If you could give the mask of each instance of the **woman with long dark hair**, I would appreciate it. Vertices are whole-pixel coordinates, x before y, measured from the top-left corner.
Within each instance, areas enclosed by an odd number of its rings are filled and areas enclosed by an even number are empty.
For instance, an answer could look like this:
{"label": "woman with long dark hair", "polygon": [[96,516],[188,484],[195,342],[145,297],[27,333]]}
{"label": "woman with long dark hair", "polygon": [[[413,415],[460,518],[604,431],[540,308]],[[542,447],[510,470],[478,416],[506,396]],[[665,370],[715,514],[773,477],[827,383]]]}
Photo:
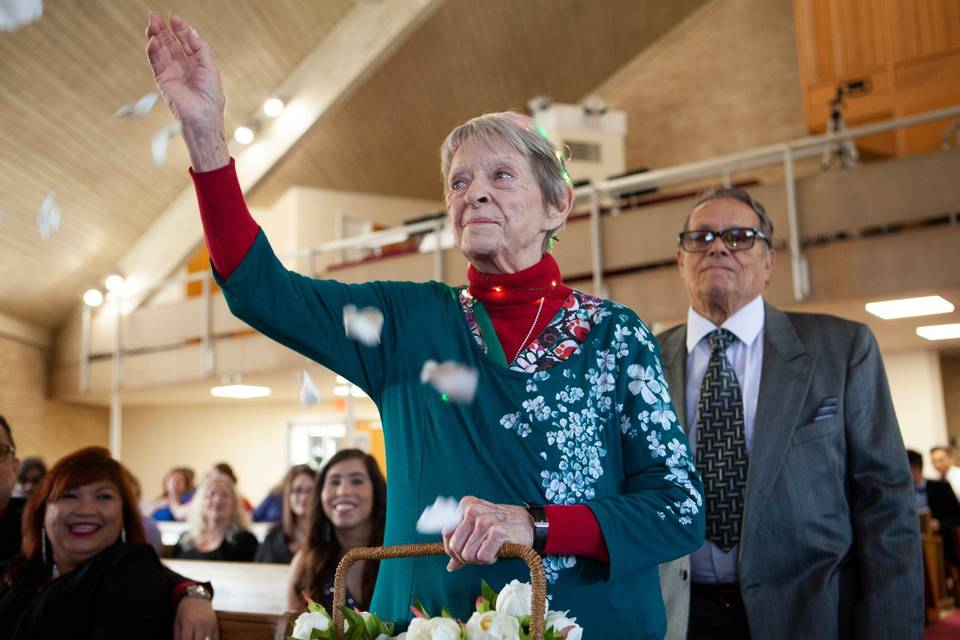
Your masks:
{"label": "woman with long dark hair", "polygon": [[301,464],[290,468],[283,481],[281,522],[270,529],[257,551],[255,558],[255,562],[290,564],[295,553],[302,548],[309,526],[309,516],[317,473],[309,465]]}
{"label": "woman with long dark hair", "polygon": [[[310,515],[310,524],[305,546],[295,555],[291,566],[288,608],[299,611],[305,607],[304,593],[330,610],[332,605],[334,575],[339,561],[350,548],[382,545],[386,515],[386,484],[375,458],[359,449],[347,449],[339,452],[332,457],[318,475]],[[379,562],[361,561],[354,565],[347,575],[348,605],[368,610],[376,580]]]}

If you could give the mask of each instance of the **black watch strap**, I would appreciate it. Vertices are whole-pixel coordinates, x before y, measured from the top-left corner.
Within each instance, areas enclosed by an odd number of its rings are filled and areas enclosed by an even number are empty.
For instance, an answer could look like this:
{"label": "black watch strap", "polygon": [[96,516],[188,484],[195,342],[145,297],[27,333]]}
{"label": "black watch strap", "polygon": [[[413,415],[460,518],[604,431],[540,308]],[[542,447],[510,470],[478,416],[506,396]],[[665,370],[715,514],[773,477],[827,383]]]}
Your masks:
{"label": "black watch strap", "polygon": [[524,506],[533,520],[534,530],[533,544],[532,547],[537,553],[543,555],[546,545],[549,525],[543,505],[534,505],[524,502]]}

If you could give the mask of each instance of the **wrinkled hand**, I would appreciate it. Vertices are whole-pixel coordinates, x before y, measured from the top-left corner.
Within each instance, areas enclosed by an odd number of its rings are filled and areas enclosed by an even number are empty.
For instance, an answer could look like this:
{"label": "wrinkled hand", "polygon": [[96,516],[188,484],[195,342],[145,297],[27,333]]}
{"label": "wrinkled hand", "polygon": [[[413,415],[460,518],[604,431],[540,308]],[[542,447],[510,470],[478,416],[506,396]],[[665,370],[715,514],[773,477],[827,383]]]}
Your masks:
{"label": "wrinkled hand", "polygon": [[150,16],[146,34],[148,40],[146,50],[156,83],[169,108],[185,127],[215,122],[222,117],[225,101],[219,71],[208,45],[198,36],[197,31],[178,15],[171,13],[169,29],[158,13],[153,12]]}
{"label": "wrinkled hand", "polygon": [[190,597],[182,597],[177,607],[174,629],[174,640],[219,640],[219,628],[216,615],[209,600]]}
{"label": "wrinkled hand", "polygon": [[503,543],[533,544],[533,521],[526,509],[520,506],[496,504],[471,496],[466,496],[460,502],[460,506],[463,511],[463,520],[454,530],[443,534],[444,549],[451,558],[447,568],[451,571],[458,569],[467,564],[491,564],[497,560],[497,554]]}

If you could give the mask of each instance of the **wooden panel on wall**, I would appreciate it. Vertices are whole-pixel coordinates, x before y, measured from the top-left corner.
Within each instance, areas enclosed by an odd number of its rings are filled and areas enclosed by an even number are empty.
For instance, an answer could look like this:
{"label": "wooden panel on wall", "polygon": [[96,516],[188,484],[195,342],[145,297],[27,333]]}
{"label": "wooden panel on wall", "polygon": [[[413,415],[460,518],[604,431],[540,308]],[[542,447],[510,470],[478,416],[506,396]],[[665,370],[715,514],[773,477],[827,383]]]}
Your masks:
{"label": "wooden panel on wall", "polygon": [[960,48],[960,0],[888,0],[894,26],[893,33],[894,57],[896,63]]}
{"label": "wooden panel on wall", "polygon": [[878,3],[874,0],[847,0],[840,2],[833,0],[795,0],[794,7],[797,23],[798,44],[800,49],[801,76],[806,84],[810,85],[868,73],[879,70],[886,65],[887,36],[882,13],[876,10]]}
{"label": "wooden panel on wall", "polygon": [[[871,80],[872,90],[866,95],[849,97],[844,101],[846,123],[851,127],[915,114],[960,104],[960,0],[794,0],[798,53],[807,127],[813,133],[823,133],[829,114],[829,103],[839,84],[862,77]],[[942,122],[857,140],[860,149],[882,156],[922,153],[939,148],[942,135],[949,123]]]}

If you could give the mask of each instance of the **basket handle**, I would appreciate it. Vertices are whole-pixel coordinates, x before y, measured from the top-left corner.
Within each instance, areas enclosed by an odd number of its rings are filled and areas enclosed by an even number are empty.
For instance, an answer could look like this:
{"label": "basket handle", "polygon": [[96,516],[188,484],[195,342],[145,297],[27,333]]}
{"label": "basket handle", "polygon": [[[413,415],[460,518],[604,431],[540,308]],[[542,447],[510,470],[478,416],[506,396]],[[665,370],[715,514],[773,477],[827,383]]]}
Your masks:
{"label": "basket handle", "polygon": [[[343,640],[344,616],[342,609],[346,599],[346,580],[347,572],[354,563],[360,560],[378,560],[436,555],[446,555],[442,542],[374,547],[360,547],[349,550],[340,561],[336,570],[334,582],[333,620],[338,640]],[[543,640],[544,634],[546,591],[546,579],[542,561],[538,553],[528,546],[514,543],[504,543],[497,554],[501,558],[517,558],[525,561],[530,571],[532,594],[530,632],[533,640]]]}

